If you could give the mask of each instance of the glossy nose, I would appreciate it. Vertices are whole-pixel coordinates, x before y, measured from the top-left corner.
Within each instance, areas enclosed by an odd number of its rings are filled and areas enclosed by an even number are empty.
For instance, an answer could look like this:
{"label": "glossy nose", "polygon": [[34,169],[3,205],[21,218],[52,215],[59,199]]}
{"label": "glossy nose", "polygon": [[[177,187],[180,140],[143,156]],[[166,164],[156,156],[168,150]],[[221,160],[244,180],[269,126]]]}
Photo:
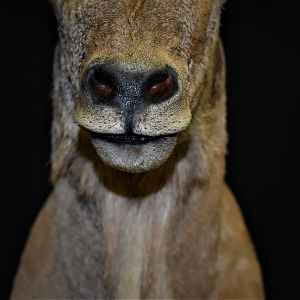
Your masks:
{"label": "glossy nose", "polygon": [[168,100],[178,92],[178,78],[175,70],[168,66],[157,69],[144,71],[142,70],[129,71],[108,63],[104,63],[92,67],[87,73],[87,78],[85,82],[87,92],[89,97],[95,103],[118,107],[122,109],[132,110],[140,108],[145,108],[146,106],[158,104]]}

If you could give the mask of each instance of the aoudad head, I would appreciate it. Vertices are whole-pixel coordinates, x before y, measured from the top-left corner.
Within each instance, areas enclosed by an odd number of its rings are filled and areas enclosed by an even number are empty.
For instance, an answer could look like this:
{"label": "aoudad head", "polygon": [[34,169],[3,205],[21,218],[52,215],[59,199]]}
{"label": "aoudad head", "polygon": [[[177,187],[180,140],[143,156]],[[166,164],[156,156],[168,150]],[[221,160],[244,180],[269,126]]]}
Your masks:
{"label": "aoudad head", "polygon": [[223,1],[218,0],[51,0],[59,25],[60,46],[74,93],[74,116],[74,122],[89,134],[94,148],[104,163],[116,169],[133,173],[143,172],[159,167],[171,156],[180,136],[190,127],[193,117],[193,112],[199,100],[195,95],[204,83],[205,73],[209,68],[209,58],[207,57],[217,41],[219,12]]}

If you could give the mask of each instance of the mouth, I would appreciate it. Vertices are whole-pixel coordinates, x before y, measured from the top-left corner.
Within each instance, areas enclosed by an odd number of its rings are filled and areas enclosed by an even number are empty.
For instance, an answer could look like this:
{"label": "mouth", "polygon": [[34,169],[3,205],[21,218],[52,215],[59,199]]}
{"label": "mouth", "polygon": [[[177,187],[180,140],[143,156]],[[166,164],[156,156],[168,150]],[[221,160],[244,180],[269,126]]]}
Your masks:
{"label": "mouth", "polygon": [[171,137],[175,137],[177,135],[175,134],[166,135],[154,136],[150,136],[134,134],[104,134],[100,133],[90,132],[91,137],[94,139],[99,139],[112,143],[125,145],[123,144],[132,145],[137,145],[146,144],[150,142],[154,142],[157,141]]}
{"label": "mouth", "polygon": [[151,170],[159,166],[169,158],[176,144],[178,133],[165,135],[153,136],[140,134],[136,134],[129,132],[122,134],[115,134],[97,133],[93,131],[88,131],[90,136],[91,141],[98,155],[105,164],[118,170],[119,170],[131,173],[139,173]]}

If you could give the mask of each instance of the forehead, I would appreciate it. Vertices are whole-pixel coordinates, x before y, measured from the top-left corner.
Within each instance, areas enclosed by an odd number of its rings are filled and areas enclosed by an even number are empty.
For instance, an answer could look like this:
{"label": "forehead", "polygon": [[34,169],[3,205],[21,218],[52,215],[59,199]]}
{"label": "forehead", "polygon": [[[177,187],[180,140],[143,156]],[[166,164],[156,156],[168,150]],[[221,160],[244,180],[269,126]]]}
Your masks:
{"label": "forehead", "polygon": [[50,1],[57,2],[61,2],[65,3],[69,5],[83,4],[84,5],[90,3],[102,5],[109,4],[113,5],[120,4],[125,5],[129,4],[137,5],[142,4],[146,2],[151,3],[178,3],[176,4],[183,3],[184,5],[189,4],[195,4],[207,2],[211,2],[214,0],[162,0],[157,0],[159,1],[151,0],[52,0]]}
{"label": "forehead", "polygon": [[52,0],[56,5],[57,12],[68,16],[68,25],[84,23],[85,27],[96,32],[110,34],[111,39],[116,32],[120,33],[118,39],[121,33],[125,34],[129,32],[133,36],[139,37],[143,40],[150,40],[153,32],[156,40],[160,36],[164,36],[164,39],[168,39],[168,34],[173,39],[176,34],[181,38],[181,33],[185,33],[186,38],[191,31],[206,29],[213,3],[221,0],[122,0]]}
{"label": "forehead", "polygon": [[[132,61],[143,56],[145,61],[152,61],[151,57],[165,55],[169,57],[177,57],[186,58],[191,50],[191,46],[196,41],[200,49],[207,33],[207,27],[211,14],[213,4],[219,2],[219,0],[52,0],[58,14],[62,29],[66,32],[76,31],[77,33],[73,34],[66,34],[65,36],[78,36],[78,31],[82,33],[82,48],[84,48],[86,63],[96,57],[118,57],[123,61]],[[73,39],[73,41],[78,42],[79,38]]]}
{"label": "forehead", "polygon": [[[109,12],[113,15],[118,12],[125,12],[129,13],[129,18],[137,16],[141,12],[146,9],[149,13],[149,10],[159,16],[162,14],[167,17],[177,12],[195,11],[201,13],[209,10],[212,2],[217,2],[222,0],[51,0],[56,6],[65,7],[70,14],[75,11],[78,13],[94,13],[104,15]],[[184,18],[185,14],[180,16]]]}

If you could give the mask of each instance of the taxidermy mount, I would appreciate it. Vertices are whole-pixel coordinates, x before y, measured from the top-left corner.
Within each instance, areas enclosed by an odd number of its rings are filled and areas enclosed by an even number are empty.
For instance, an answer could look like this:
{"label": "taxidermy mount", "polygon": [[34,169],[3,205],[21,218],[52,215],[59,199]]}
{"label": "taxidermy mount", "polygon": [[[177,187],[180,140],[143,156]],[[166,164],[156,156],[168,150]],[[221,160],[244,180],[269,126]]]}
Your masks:
{"label": "taxidermy mount", "polygon": [[220,14],[224,0],[51,0],[59,25],[59,41],[56,49],[54,68],[52,143],[52,173],[53,191],[35,222],[25,249],[14,284],[12,299],[260,299],[264,298],[260,268],[239,208],[224,180],[226,146],[225,65],[222,46],[219,36]]}

